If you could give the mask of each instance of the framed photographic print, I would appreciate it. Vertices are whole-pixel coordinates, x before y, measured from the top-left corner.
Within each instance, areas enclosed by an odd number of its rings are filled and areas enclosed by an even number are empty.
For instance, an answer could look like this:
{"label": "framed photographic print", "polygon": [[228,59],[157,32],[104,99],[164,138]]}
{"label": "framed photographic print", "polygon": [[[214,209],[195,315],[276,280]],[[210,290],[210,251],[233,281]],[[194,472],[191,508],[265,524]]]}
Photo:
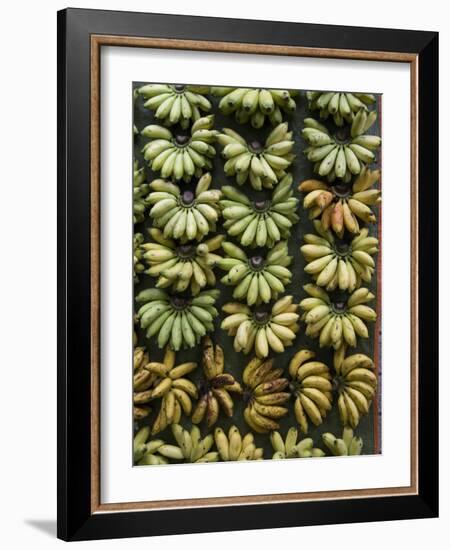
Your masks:
{"label": "framed photographic print", "polygon": [[59,208],[58,537],[75,540],[431,517],[438,514],[437,229],[438,33],[71,9],[58,13],[58,204]]}

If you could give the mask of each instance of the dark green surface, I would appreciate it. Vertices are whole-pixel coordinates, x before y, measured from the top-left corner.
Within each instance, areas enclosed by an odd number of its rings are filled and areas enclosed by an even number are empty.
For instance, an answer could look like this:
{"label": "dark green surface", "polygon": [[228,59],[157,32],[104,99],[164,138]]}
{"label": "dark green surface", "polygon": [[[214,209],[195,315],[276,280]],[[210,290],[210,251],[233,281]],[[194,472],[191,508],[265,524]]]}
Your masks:
{"label": "dark green surface", "polygon": [[[293,178],[294,196],[300,199],[298,211],[301,220],[294,226],[288,243],[293,262],[289,267],[293,275],[291,284],[286,287],[286,294],[292,294],[297,303],[307,295],[301,286],[313,280],[303,271],[305,262],[300,250],[304,233],[315,232],[306,210],[302,206],[303,194],[297,191],[298,183],[311,177],[321,179],[313,174],[312,163],[308,161],[302,152],[306,145],[301,135],[304,118],[308,116],[318,118],[318,111],[310,113],[303,91],[296,96],[297,110],[293,117],[285,117],[294,133],[296,158],[290,168]],[[225,370],[242,382],[242,371],[253,355],[246,356],[233,350],[233,338],[219,327],[224,315],[220,307],[226,302],[235,301],[232,297],[233,287],[227,287],[218,282],[217,287],[222,291],[217,304],[220,313],[215,322],[216,329],[211,337],[225,349]],[[287,367],[290,359],[299,349],[308,348],[316,352],[316,357],[331,367],[333,355],[332,348],[319,349],[318,339],[312,339],[304,335],[305,324],[301,323],[300,330],[293,345],[281,354],[273,354],[274,366],[285,368],[288,378]],[[218,99],[208,96],[213,104],[212,112],[215,116],[215,128],[219,130],[225,127],[233,128],[248,140],[257,136],[260,141],[264,141],[272,128],[268,120],[262,129],[255,130],[249,124],[241,125],[236,122],[233,115],[223,116],[217,108]],[[252,198],[263,195],[270,197],[270,190],[261,192],[254,191],[248,182],[238,187],[233,178],[228,178],[224,173],[220,147],[216,145],[217,154],[214,160],[212,188],[219,188],[223,185],[234,185]],[[313,438],[315,445],[327,450],[321,442],[321,434],[328,431],[339,437],[342,429],[335,399],[331,410],[321,426],[316,427],[310,422],[309,436]],[[372,407],[368,415],[363,416],[355,432],[364,439],[363,454],[373,454],[375,448],[374,431],[374,417]],[[216,425],[226,429],[233,424],[237,425],[243,434],[250,430],[243,418],[243,402],[237,395],[234,399],[235,407],[234,417],[230,419],[221,414]],[[139,96],[134,102],[134,123],[140,132],[147,124],[158,124],[151,111],[143,107],[143,100]],[[200,362],[201,346],[188,350],[177,352],[177,364],[187,361],[198,361],[199,367],[187,377],[196,382],[202,375]],[[358,339],[358,346],[348,353],[361,352],[374,358],[374,345],[375,323],[367,323],[370,336],[368,340]],[[138,135],[134,139],[134,151],[140,167],[145,165],[148,182],[160,176],[151,171],[143,160],[141,149],[148,139]],[[149,341],[136,325],[140,345],[146,345],[152,360],[162,359],[163,351],[159,350],[154,339]],[[280,421],[280,431],[284,437],[290,426],[297,426],[293,409],[293,401],[289,401],[289,415]],[[265,449],[264,458],[271,458],[273,452],[268,435],[255,434],[256,444]],[[136,294],[142,289],[154,286],[156,279],[145,274],[140,274],[140,281],[135,287]],[[135,232],[141,232],[149,242],[146,228],[152,226],[149,216],[142,224],[135,224]],[[151,424],[159,409],[159,400],[154,403],[152,414],[139,425]],[[169,428],[156,436],[170,442],[174,442]],[[379,119],[367,133],[380,135]],[[370,288],[376,297],[377,291],[377,280],[373,276]],[[190,420],[183,416],[181,422],[184,427],[191,428]],[[181,183],[180,188],[194,189],[195,183]],[[371,235],[378,236],[378,228],[374,224],[370,229]],[[218,281],[225,272],[217,268],[215,272]],[[149,82],[135,82],[133,90]],[[207,433],[206,425],[201,425],[202,433]],[[218,232],[226,234],[218,223]],[[380,99],[378,95],[376,108],[380,107]],[[332,120],[324,123],[332,128]],[[376,309],[375,299],[370,305]]]}

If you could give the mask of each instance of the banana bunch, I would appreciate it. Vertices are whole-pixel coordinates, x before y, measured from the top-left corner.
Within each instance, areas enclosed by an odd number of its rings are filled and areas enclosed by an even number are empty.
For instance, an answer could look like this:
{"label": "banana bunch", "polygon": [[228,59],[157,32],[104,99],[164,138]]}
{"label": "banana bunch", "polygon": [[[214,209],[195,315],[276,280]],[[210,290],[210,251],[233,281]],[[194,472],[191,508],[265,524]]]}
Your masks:
{"label": "banana bunch", "polygon": [[344,427],[343,431],[342,438],[337,438],[329,432],[322,434],[323,443],[326,445],[333,455],[340,456],[360,455],[363,447],[363,441],[361,437],[354,436],[352,428],[348,427]]}
{"label": "banana bunch", "polygon": [[300,458],[317,457],[321,457],[326,454],[319,448],[314,448],[313,440],[310,438],[305,438],[297,442],[298,432],[295,427],[291,427],[288,431],[284,441],[282,437],[278,431],[271,432],[270,439],[274,452],[272,459]]}
{"label": "banana bunch", "polygon": [[281,239],[287,239],[290,235],[291,228],[299,219],[297,213],[298,199],[292,196],[291,184],[293,177],[289,174],[284,176],[275,189],[270,199],[252,200],[232,186],[222,186],[222,192],[224,197],[220,202],[223,217],[225,221],[223,225],[229,235],[236,238],[244,246],[265,246],[272,247]]}
{"label": "banana bunch", "polygon": [[138,282],[139,278],[139,274],[145,270],[145,266],[142,262],[142,251],[141,246],[144,241],[144,236],[140,233],[135,233],[133,236],[133,274],[134,282]]}
{"label": "banana bunch", "polygon": [[174,292],[183,292],[189,288],[194,297],[207,285],[213,286],[217,283],[213,269],[218,263],[222,256],[212,253],[220,247],[225,237],[221,235],[217,235],[203,243],[189,242],[178,244],[171,239],[167,239],[158,228],[150,228],[149,233],[156,242],[141,244],[142,255],[149,267],[145,272],[149,275],[158,278],[156,288],[167,288],[171,287]]}
{"label": "banana bunch", "polygon": [[206,112],[210,111],[212,106],[210,102],[204,95],[209,93],[210,89],[206,86],[175,85],[159,84],[148,84],[139,88],[137,92],[145,98],[144,106],[155,112],[155,118],[162,122],[163,126],[171,126],[175,124],[180,124],[181,128],[187,129],[191,121],[196,122],[201,116],[201,111]]}
{"label": "banana bunch", "polygon": [[144,221],[145,212],[148,206],[145,199],[149,192],[149,186],[146,182],[144,167],[139,168],[137,161],[134,161],[133,186],[133,219],[135,224]]}
{"label": "banana bunch", "polygon": [[319,92],[309,91],[305,93],[308,101],[308,108],[311,110],[320,110],[319,115],[321,119],[326,119],[331,115],[336,125],[341,126],[346,122],[351,124],[355,115],[361,110],[369,111],[367,106],[376,102],[375,96],[371,94],[343,92]]}
{"label": "banana bunch", "polygon": [[314,220],[314,225],[318,234],[305,234],[304,238],[305,244],[300,249],[307,263],[304,270],[312,276],[318,286],[326,287],[328,291],[338,289],[352,292],[361,285],[361,280],[370,284],[375,267],[375,263],[372,257],[378,250],[378,239],[374,237],[369,237],[367,228],[349,242],[335,239],[332,233],[323,229],[320,221]]}
{"label": "banana bunch", "polygon": [[167,464],[168,460],[158,452],[162,447],[163,453],[165,443],[161,440],[155,440],[147,441],[150,435],[150,428],[146,426],[140,429],[136,434],[133,441],[133,455],[134,463],[138,465],[148,465]]}
{"label": "banana bunch", "polygon": [[346,345],[334,353],[334,366],[336,373],[336,377],[335,381],[337,386],[339,395],[338,400],[338,407],[341,420],[344,426],[349,425],[354,429],[358,424],[361,416],[369,412],[370,405],[376,393],[377,383],[377,378],[374,372],[375,367],[373,362],[368,356],[359,353],[345,357],[346,351]]}
{"label": "banana bunch", "polygon": [[305,126],[301,134],[309,146],[304,151],[308,159],[314,163],[314,171],[320,175],[327,178],[330,183],[337,178],[346,183],[350,182],[352,175],[359,174],[364,166],[375,162],[375,155],[373,151],[379,148],[381,144],[381,137],[366,134],[377,118],[376,112],[371,110],[368,114],[363,108],[354,116],[349,135],[347,128],[339,128],[333,136],[326,127],[314,119],[308,117],[304,121]]}
{"label": "banana bunch", "polygon": [[236,88],[222,87],[214,87],[210,90],[213,96],[220,97],[219,108],[222,113],[226,115],[235,114],[235,118],[237,122],[243,124],[249,121],[254,128],[261,128],[264,124],[266,115],[273,126],[280,124],[283,118],[283,113],[290,114],[294,113],[296,109],[296,103],[292,97],[294,93],[287,90],[267,89]]}
{"label": "banana bunch", "polygon": [[354,234],[360,232],[359,220],[368,223],[376,223],[376,217],[371,207],[381,202],[381,191],[371,188],[380,178],[380,170],[370,170],[364,166],[352,186],[339,184],[331,186],[321,181],[312,179],[303,181],[298,187],[299,191],[306,193],[303,203],[304,208],[310,209],[309,215],[310,219],[320,218],[321,223],[324,230],[332,229],[338,236],[342,236],[345,229]]}
{"label": "banana bunch", "polygon": [[264,187],[270,189],[286,175],[286,170],[291,164],[295,156],[292,152],[293,147],[292,132],[288,131],[288,124],[284,122],[276,126],[268,136],[264,144],[255,139],[249,143],[239,134],[231,129],[225,127],[217,137],[217,141],[223,148],[222,155],[225,160],[224,169],[227,176],[236,176],[237,184],[242,185],[249,179],[252,186],[255,190],[260,190]]}
{"label": "banana bunch", "polygon": [[342,301],[332,303],[326,291],[314,284],[308,284],[303,287],[309,296],[301,301],[299,305],[304,311],[302,319],[307,325],[305,334],[312,338],[319,337],[319,347],[333,347],[336,351],[344,343],[355,348],[357,341],[357,337],[368,338],[368,330],[365,322],[376,320],[377,316],[376,312],[365,304],[374,299],[374,295],[366,288],[362,287],[354,291],[348,298],[346,302]]}
{"label": "banana bunch", "polygon": [[[133,400],[134,404],[133,411],[134,420],[139,420],[148,416],[150,412],[150,408],[147,404],[150,400],[150,394],[149,389],[153,384],[155,380],[155,376],[145,368],[150,362],[149,356],[144,347],[135,347],[133,359],[134,364],[133,385]],[[139,405],[135,404],[140,401]]]}
{"label": "banana bunch", "polygon": [[211,231],[216,231],[216,223],[220,214],[219,201],[223,193],[217,189],[209,189],[212,178],[209,172],[201,176],[195,188],[195,193],[188,189],[182,192],[176,184],[160,179],[152,181],[149,186],[151,192],[147,198],[146,203],[152,206],[149,214],[153,221],[153,225],[163,231],[164,237],[181,239],[182,241],[195,239],[199,241]]}
{"label": "banana bunch", "polygon": [[282,418],[288,413],[288,409],[284,405],[291,395],[289,393],[282,391],[288,387],[288,380],[282,377],[283,369],[273,369],[273,360],[265,360],[255,357],[248,363],[243,372],[243,381],[246,386],[243,395],[245,404],[244,415],[245,420],[252,430],[258,433],[264,433],[279,429],[278,419]]}
{"label": "banana bunch", "polygon": [[136,302],[140,307],[137,313],[137,318],[140,322],[141,328],[146,331],[147,339],[157,335],[158,345],[161,349],[168,345],[175,351],[185,348],[191,348],[198,344],[203,336],[214,329],[213,319],[219,314],[214,305],[220,293],[217,289],[200,292],[197,296],[190,298],[177,295],[169,295],[163,289],[152,288],[143,290],[136,296]]}
{"label": "banana bunch", "polygon": [[231,374],[224,372],[224,357],[223,350],[218,344],[214,347],[213,343],[209,337],[204,337],[203,342],[202,362],[204,374],[204,378],[199,385],[199,398],[193,411],[191,419],[194,424],[199,424],[205,417],[208,428],[214,425],[218,419],[221,408],[230,419],[233,415],[234,405],[230,392],[242,393],[242,389],[240,385]]}
{"label": "banana bunch", "polygon": [[224,285],[235,286],[232,297],[238,300],[246,300],[248,305],[260,304],[262,302],[267,303],[276,298],[278,294],[285,291],[285,285],[291,281],[292,274],[287,267],[293,259],[288,255],[287,241],[281,241],[268,252],[265,258],[261,255],[253,255],[249,257],[242,249],[230,242],[223,242],[222,247],[227,256],[219,260],[217,265],[228,272],[221,280]]}
{"label": "banana bunch", "polygon": [[177,458],[189,463],[194,463],[217,462],[219,459],[219,452],[210,450],[214,444],[214,438],[211,433],[202,439],[200,430],[196,425],[192,426],[190,432],[178,424],[172,425],[172,433],[179,447],[174,446],[173,454]]}
{"label": "banana bunch", "polygon": [[254,349],[256,354],[260,359],[268,356],[270,348],[277,353],[282,353],[286,347],[291,345],[299,328],[298,324],[299,316],[297,312],[298,304],[292,304],[293,296],[284,296],[273,305],[270,311],[258,309],[252,310],[246,305],[234,302],[227,303],[222,308],[224,312],[228,314],[221,323],[221,328],[227,331],[229,336],[234,336],[234,351],[247,354]]}
{"label": "banana bunch", "polygon": [[263,449],[256,447],[253,434],[249,432],[243,438],[239,430],[236,426],[231,426],[227,435],[221,427],[215,428],[214,437],[216,445],[220,458],[225,461],[259,460],[263,458]]}
{"label": "banana bunch", "polygon": [[192,399],[197,399],[197,390],[195,385],[188,379],[184,377],[197,368],[197,363],[193,362],[188,362],[175,366],[175,351],[167,349],[162,363],[158,362],[150,362],[143,368],[152,375],[154,381],[151,387],[145,392],[137,394],[135,392],[134,401],[135,405],[139,406],[144,403],[156,400],[161,400],[160,409],[152,427],[152,434],[158,433],[165,429],[170,424],[178,423],[183,412],[188,417],[192,411]]}
{"label": "banana bunch", "polygon": [[203,172],[212,169],[212,159],[216,153],[215,148],[211,144],[215,142],[218,131],[213,130],[214,116],[210,115],[198,119],[191,127],[190,135],[181,133],[175,135],[167,128],[156,125],[146,126],[141,133],[144,137],[151,139],[142,150],[145,159],[154,172],[159,172],[162,178],[167,178],[189,182],[193,176],[199,178]]}
{"label": "banana bunch", "polygon": [[294,412],[302,433],[308,433],[308,418],[316,426],[321,425],[328,411],[332,408],[332,390],[331,375],[329,369],[326,364],[316,361],[311,361],[315,356],[314,352],[304,349],[302,349],[294,355],[289,364],[289,373],[292,380],[290,388],[295,398],[294,407]]}

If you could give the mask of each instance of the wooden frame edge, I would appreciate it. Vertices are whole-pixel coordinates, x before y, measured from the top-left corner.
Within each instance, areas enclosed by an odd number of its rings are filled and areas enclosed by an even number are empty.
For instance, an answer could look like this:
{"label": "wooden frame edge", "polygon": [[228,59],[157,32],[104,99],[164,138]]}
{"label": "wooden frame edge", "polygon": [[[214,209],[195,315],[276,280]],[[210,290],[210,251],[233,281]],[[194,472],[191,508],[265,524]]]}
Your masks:
{"label": "wooden frame edge", "polygon": [[[90,127],[91,144],[90,148],[91,206],[91,473],[91,514],[125,511],[134,511],[213,507],[232,505],[270,504],[288,502],[304,502],[322,500],[333,500],[418,495],[418,333],[418,157],[418,54],[361,50],[351,50],[209,41],[187,40],[92,34],[91,38]],[[290,56],[401,62],[410,64],[411,70],[411,263],[411,476],[411,486],[386,488],[245,496],[219,497],[162,501],[127,502],[102,505],[100,497],[100,339],[100,117],[100,46],[138,47],[266,55],[286,55]]]}

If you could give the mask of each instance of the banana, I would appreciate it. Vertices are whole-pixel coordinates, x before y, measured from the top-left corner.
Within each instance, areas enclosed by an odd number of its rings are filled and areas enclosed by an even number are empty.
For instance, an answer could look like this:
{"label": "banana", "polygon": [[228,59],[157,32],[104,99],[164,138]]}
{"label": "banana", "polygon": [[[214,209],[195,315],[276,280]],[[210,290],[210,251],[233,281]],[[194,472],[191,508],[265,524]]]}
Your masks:
{"label": "banana", "polygon": [[248,432],[243,438],[237,426],[231,426],[229,429],[227,435],[220,426],[214,430],[214,438],[220,458],[224,461],[258,460],[263,458],[263,448],[256,448],[253,435]]}
{"label": "banana", "polygon": [[[237,133],[225,127],[216,139],[223,148],[222,156],[226,159],[224,170],[227,176],[235,176],[238,185],[243,185],[248,179],[254,189],[259,190],[263,188],[271,189],[286,176],[286,170],[290,165],[294,157],[292,151],[294,144],[291,131],[289,132],[287,123],[279,123],[268,136],[264,144],[254,141],[248,143]],[[264,118],[257,116],[258,126]]]}
{"label": "banana", "polygon": [[147,309],[140,308],[137,317],[142,322],[151,314],[148,326],[145,321],[143,326],[147,327],[147,337],[157,336],[159,348],[164,348],[168,343],[173,350],[177,351],[182,347],[194,347],[205,333],[213,329],[212,321],[219,314],[214,305],[219,293],[218,289],[200,291],[194,298],[185,298],[175,295],[171,296],[161,289],[155,288],[141,291],[136,297],[136,303],[141,304],[149,304]]}
{"label": "banana", "polygon": [[346,123],[352,123],[355,117],[360,110],[367,112],[369,106],[376,102],[375,96],[370,94],[365,94],[345,92],[319,92],[309,91],[305,93],[308,101],[308,108],[312,111],[319,110],[320,118],[325,119],[331,116],[337,126],[342,126]]}
{"label": "banana", "polygon": [[298,433],[297,428],[291,427],[288,431],[284,440],[280,433],[276,431],[271,432],[270,439],[274,452],[272,459],[300,458],[324,456],[324,452],[318,448],[314,448],[313,440],[311,438],[307,438],[297,441]]}
{"label": "banana", "polygon": [[[365,293],[362,302],[368,302],[374,299],[374,295],[365,289],[361,288],[353,291],[346,303],[340,302],[332,304],[327,293],[317,285],[305,285],[304,288],[310,297],[301,301],[299,305],[305,312],[302,318],[307,323],[306,334],[313,338],[319,337],[320,347],[332,347],[337,351],[343,343],[354,347],[357,342],[357,336],[364,337],[369,336],[365,321],[375,321],[377,316],[375,311],[364,303],[361,303],[357,297]],[[356,301],[357,305],[348,306]],[[315,301],[311,302],[312,297]]]}
{"label": "banana", "polygon": [[[250,123],[253,128],[259,129],[264,125],[267,118],[274,127],[282,123],[283,113],[290,115],[296,110],[296,104],[293,97],[296,93],[288,90],[236,88],[213,87],[210,92],[215,96],[221,98],[219,104],[219,108],[222,113],[226,115],[234,114],[236,121],[241,124]],[[283,138],[286,132],[279,132],[279,141]]]}
{"label": "banana", "polygon": [[[348,189],[347,193],[343,196],[342,192],[336,193],[336,187],[317,180],[306,180],[300,183],[298,189],[306,194],[303,203],[304,207],[310,210],[310,217],[320,219],[321,225],[324,231],[331,229],[341,238],[345,229],[351,233],[356,234],[363,239],[368,239],[368,231],[366,227],[360,231],[360,224],[358,219],[368,224],[376,222],[376,216],[372,208],[381,202],[381,191],[371,188],[380,178],[380,170],[371,170],[364,166],[355,172],[353,167],[351,172],[359,175]],[[350,149],[346,148],[346,158],[354,154]],[[366,240],[362,247],[370,245],[371,240]],[[377,244],[375,241],[372,248],[376,248]],[[347,166],[352,166],[347,159]],[[377,251],[375,249],[370,255]]]}
{"label": "banana", "polygon": [[[167,128],[155,125],[146,126],[140,133],[150,140],[143,148],[144,157],[153,171],[160,172],[162,178],[169,178],[189,182],[194,176],[200,178],[204,172],[212,168],[212,159],[216,154],[215,148],[210,144],[215,142],[218,134],[213,128],[214,122],[214,115],[203,116],[199,115],[190,128],[190,134],[180,133],[175,135]],[[163,103],[155,113],[156,118],[164,118],[166,123],[168,111],[174,107],[168,103]],[[169,123],[173,124],[169,116]],[[186,97],[190,94],[187,90]],[[169,98],[165,101],[169,101],[173,98]],[[182,129],[187,129],[187,125]]]}
{"label": "banana", "polygon": [[203,338],[203,348],[202,361],[204,374],[204,378],[199,385],[200,391],[199,399],[192,413],[192,422],[195,424],[202,422],[205,418],[208,428],[214,425],[218,419],[220,410],[222,410],[228,417],[232,417],[234,407],[233,400],[230,393],[241,393],[242,390],[240,385],[231,374],[224,373],[224,367],[223,350],[217,343],[214,347],[212,340],[208,337]]}
{"label": "banana", "polygon": [[282,352],[286,346],[291,345],[296,336],[298,325],[299,316],[296,312],[298,306],[294,305],[292,311],[285,311],[292,305],[292,296],[286,296],[276,301],[270,311],[252,310],[248,307],[237,303],[228,303],[223,306],[223,310],[230,315],[224,318],[221,324],[221,328],[228,331],[229,335],[234,337],[234,350],[248,354],[253,348],[258,357],[263,358],[267,357],[270,349],[278,353]]}
{"label": "banana", "polygon": [[348,427],[345,427],[341,438],[337,438],[329,432],[322,434],[322,438],[323,442],[328,448],[333,455],[338,456],[360,455],[363,447],[363,442],[361,438],[354,435],[352,429]]}

